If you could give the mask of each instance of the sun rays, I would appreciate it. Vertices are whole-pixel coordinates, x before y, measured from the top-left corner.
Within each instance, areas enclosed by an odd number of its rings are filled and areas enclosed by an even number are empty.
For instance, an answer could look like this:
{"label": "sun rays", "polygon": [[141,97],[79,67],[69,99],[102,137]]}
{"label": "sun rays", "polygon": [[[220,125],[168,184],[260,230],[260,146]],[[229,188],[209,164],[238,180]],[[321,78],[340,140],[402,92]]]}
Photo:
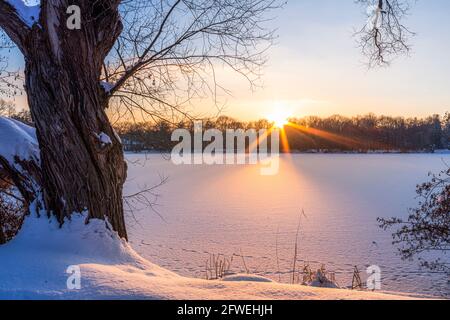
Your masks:
{"label": "sun rays", "polygon": [[[262,141],[269,136],[275,131],[279,131],[280,152],[287,154],[291,153],[293,151],[290,145],[290,141],[296,133],[301,134],[301,139],[310,140],[321,139],[341,146],[350,150],[365,150],[367,146],[367,142],[357,138],[351,137],[337,133],[323,130],[297,123],[285,109],[283,110],[278,109],[271,114],[267,115],[267,118],[272,126],[265,137],[260,138]],[[371,146],[380,150],[389,149],[389,146],[380,142],[377,142]],[[249,147],[251,151],[257,148],[260,142],[258,142],[254,145]]]}
{"label": "sun rays", "polygon": [[[294,123],[288,120],[288,117],[283,115],[276,115],[278,116],[273,116],[269,119],[273,125],[271,130],[279,130],[280,134],[281,152],[287,153],[291,152],[290,143],[289,145],[288,129],[293,129],[298,132],[308,137],[314,136],[331,142],[336,143],[344,147],[351,149],[363,149],[365,145],[364,141],[354,138],[344,136],[334,133]],[[388,147],[381,143],[378,147],[382,149]]]}

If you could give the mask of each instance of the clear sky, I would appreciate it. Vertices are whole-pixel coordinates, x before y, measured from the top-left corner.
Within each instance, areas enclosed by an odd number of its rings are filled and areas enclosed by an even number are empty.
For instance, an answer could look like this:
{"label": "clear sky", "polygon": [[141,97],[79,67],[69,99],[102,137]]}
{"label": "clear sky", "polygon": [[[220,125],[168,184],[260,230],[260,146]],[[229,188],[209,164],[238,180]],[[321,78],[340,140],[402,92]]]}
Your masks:
{"label": "clear sky", "polygon": [[239,82],[235,76],[226,85],[233,90],[233,98],[228,98],[226,113],[240,118],[251,119],[261,117],[273,113],[273,109],[284,109],[286,114],[293,113],[297,116],[310,115],[330,115],[334,114],[353,115],[371,112],[390,115],[421,116],[437,113],[442,114],[450,110],[450,0],[418,0],[406,24],[418,34],[412,39],[413,49],[411,56],[398,59],[388,68],[368,70],[352,36],[355,28],[363,26],[365,22],[365,9],[355,4],[354,0],[290,0],[286,7],[280,11],[273,25],[278,28],[279,39],[270,52],[270,60],[268,66],[264,69],[263,88],[253,93],[249,92],[245,82]]}
{"label": "clear sky", "polygon": [[[418,34],[412,39],[413,49],[411,56],[398,59],[388,68],[368,70],[352,36],[355,28],[361,28],[365,22],[365,9],[358,5],[352,0],[290,0],[287,5],[276,13],[277,17],[271,24],[276,28],[279,38],[269,52],[269,63],[263,70],[264,75],[261,81],[262,87],[251,93],[247,83],[236,75],[228,72],[221,74],[220,83],[232,90],[232,97],[222,97],[221,101],[227,103],[223,113],[246,120],[261,118],[280,111],[290,116],[320,115],[325,116],[334,114],[353,115],[371,112],[390,115],[421,116],[437,113],[442,114],[450,110],[450,0],[418,0],[406,24]],[[214,114],[216,110],[213,106],[211,100],[206,100],[196,105],[196,111],[205,114]],[[24,99],[18,98],[18,104],[24,104]]]}

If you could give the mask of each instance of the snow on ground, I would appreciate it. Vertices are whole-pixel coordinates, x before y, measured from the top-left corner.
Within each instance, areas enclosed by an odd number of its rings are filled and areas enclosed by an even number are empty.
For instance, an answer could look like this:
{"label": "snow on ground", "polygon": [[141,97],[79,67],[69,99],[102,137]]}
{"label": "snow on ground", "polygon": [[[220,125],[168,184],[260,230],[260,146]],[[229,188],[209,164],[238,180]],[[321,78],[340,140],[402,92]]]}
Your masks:
{"label": "snow on ground", "polygon": [[35,129],[20,122],[6,117],[0,117],[0,155],[2,156],[11,164],[15,164],[15,157],[17,157],[21,160],[28,160],[32,159],[39,163],[39,149],[36,137]]}
{"label": "snow on ground", "polygon": [[[0,299],[259,299],[410,299],[408,296],[335,289],[327,289],[266,282],[261,277],[245,276],[241,275],[228,278],[229,281],[209,281],[182,277],[155,265],[142,258],[125,242],[109,229],[104,221],[92,220],[86,225],[86,214],[76,214],[60,228],[57,222],[44,216],[40,218],[33,216],[27,217],[21,232],[12,242],[0,247]],[[68,266],[80,266],[81,276],[81,290],[71,290],[67,288],[67,279],[72,274],[67,274]]]}
{"label": "snow on ground", "polygon": [[[416,207],[415,186],[429,179],[428,172],[440,172],[450,160],[449,156],[426,154],[388,155],[353,155],[297,154],[280,156],[280,173],[270,177],[260,176],[260,166],[175,166],[165,154],[139,154],[127,154],[128,176],[124,191],[126,195],[134,194],[146,186],[157,186],[163,176],[168,180],[155,190],[159,198],[150,199],[157,204],[157,213],[143,206],[127,217],[131,246],[142,256],[161,266],[184,276],[200,278],[205,276],[205,262],[212,255],[220,254],[229,259],[235,256],[230,272],[242,273],[247,270],[279,282],[290,283],[296,233],[299,221],[299,213],[303,208],[307,217],[301,219],[301,230],[298,240],[298,268],[309,266],[313,272],[325,265],[328,272],[334,273],[338,284],[342,287],[351,286],[355,265],[360,269],[363,283],[369,275],[367,268],[374,265],[381,267],[382,290],[389,291],[417,293],[450,298],[448,277],[419,267],[417,261],[403,261],[398,255],[397,247],[392,245],[391,231],[385,231],[378,227],[377,217],[408,217],[408,208]],[[240,256],[245,256],[245,265]]]}
{"label": "snow on ground", "polygon": [[[47,219],[43,213],[41,218],[32,215],[26,218],[23,228],[12,242],[0,247],[0,299],[409,299],[407,295],[394,295],[346,290],[317,288],[276,283],[262,277],[250,275],[238,275],[227,277],[226,281],[208,281],[183,277],[151,263],[140,256],[125,242],[118,238],[116,234],[110,231],[104,221],[92,220],[86,225],[86,213],[75,215],[60,228],[56,221]],[[39,152],[34,129],[13,120],[0,117],[0,154],[12,164],[16,156],[23,160],[33,158],[39,162]],[[79,267],[81,272],[81,290],[68,289],[67,282],[71,275],[65,271]],[[37,212],[33,207],[30,212]]]}

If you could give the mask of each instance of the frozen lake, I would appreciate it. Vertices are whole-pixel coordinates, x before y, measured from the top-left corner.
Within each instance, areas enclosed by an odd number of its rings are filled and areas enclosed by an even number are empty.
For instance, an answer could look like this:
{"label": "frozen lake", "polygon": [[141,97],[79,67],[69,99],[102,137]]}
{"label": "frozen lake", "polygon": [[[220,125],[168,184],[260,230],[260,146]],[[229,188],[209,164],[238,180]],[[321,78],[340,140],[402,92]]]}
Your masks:
{"label": "frozen lake", "polygon": [[[159,194],[156,208],[161,217],[148,208],[127,216],[131,245],[143,256],[155,263],[180,274],[204,278],[206,261],[210,254],[244,255],[247,267],[251,272],[289,283],[291,274],[296,232],[301,210],[305,210],[306,218],[302,218],[298,252],[299,266],[306,262],[315,268],[325,263],[327,269],[336,273],[336,279],[341,286],[351,286],[353,269],[356,264],[365,276],[366,266],[379,265],[382,271],[382,290],[416,292],[450,297],[450,281],[445,275],[421,270],[415,262],[401,261],[391,243],[391,232],[385,232],[377,227],[377,217],[407,216],[408,208],[415,205],[415,184],[426,181],[428,172],[444,170],[443,159],[450,163],[450,155],[302,155],[281,155],[280,172],[274,176],[261,176],[259,166],[175,166],[167,158],[159,154],[143,155],[128,154],[129,172],[125,193],[131,194],[146,186],[151,186],[159,182],[161,175],[169,179],[155,191]],[[233,272],[245,271],[241,257],[234,257]]]}

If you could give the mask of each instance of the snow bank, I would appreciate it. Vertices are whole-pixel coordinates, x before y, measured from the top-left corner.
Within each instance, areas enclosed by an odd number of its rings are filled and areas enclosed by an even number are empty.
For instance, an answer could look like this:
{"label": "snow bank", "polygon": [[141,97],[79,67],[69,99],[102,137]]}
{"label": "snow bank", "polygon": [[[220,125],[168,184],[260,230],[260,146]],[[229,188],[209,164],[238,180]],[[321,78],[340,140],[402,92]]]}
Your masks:
{"label": "snow bank", "polygon": [[[92,220],[86,225],[87,214],[74,214],[70,221],[66,221],[61,228],[55,219],[39,218],[33,215],[26,218],[22,229],[14,240],[0,248],[0,299],[15,298],[23,299],[46,298],[91,298],[114,295],[118,291],[112,288],[103,292],[105,286],[115,286],[115,282],[127,282],[126,277],[122,278],[120,272],[134,274],[133,270],[143,272],[147,276],[157,276],[172,277],[176,275],[150,264],[139,256],[122,240],[115,233],[111,232],[105,221],[99,220]],[[66,284],[69,274],[65,274],[68,267],[73,265],[82,267],[82,290],[76,291],[68,290]],[[101,280],[103,276],[107,277],[111,282]]]}
{"label": "snow bank", "polygon": [[31,28],[34,24],[38,22],[40,13],[40,5],[39,1],[33,0],[6,0],[9,4],[15,8],[18,15],[21,19],[27,26]]}
{"label": "snow bank", "polygon": [[[407,299],[407,296],[308,287],[274,283],[258,277],[243,275],[230,277],[223,281],[209,281],[182,277],[155,265],[140,257],[131,247],[108,228],[108,224],[100,220],[92,220],[86,225],[86,214],[76,214],[60,228],[57,222],[46,217],[38,218],[34,216],[27,217],[20,233],[12,242],[0,247],[0,299]],[[81,273],[81,290],[71,290],[67,288],[67,281],[70,274],[65,273],[69,266],[79,266]]]}
{"label": "snow bank", "polygon": [[33,160],[37,163],[39,163],[39,149],[35,129],[20,122],[9,118],[0,117],[0,155],[2,156],[11,164],[15,164],[15,157],[17,157],[21,160]]}
{"label": "snow bank", "polygon": [[441,150],[437,150],[434,152],[435,154],[450,155],[450,150],[447,150],[443,149]]}

